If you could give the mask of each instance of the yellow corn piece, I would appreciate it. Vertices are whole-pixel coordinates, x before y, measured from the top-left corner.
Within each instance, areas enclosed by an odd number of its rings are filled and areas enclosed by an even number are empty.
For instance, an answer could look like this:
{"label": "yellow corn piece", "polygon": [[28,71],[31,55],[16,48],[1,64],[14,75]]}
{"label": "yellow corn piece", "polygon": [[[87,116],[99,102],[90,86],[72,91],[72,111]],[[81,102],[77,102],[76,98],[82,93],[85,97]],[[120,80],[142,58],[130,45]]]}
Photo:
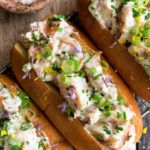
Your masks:
{"label": "yellow corn piece", "polygon": [[122,38],[123,39],[119,39],[119,43],[123,45],[126,43],[126,39]]}
{"label": "yellow corn piece", "polygon": [[143,134],[146,134],[148,129],[146,126],[144,129],[143,127]]}
{"label": "yellow corn piece", "polygon": [[139,39],[139,37],[137,36],[132,36],[132,41],[135,42],[133,41],[138,41]]}
{"label": "yellow corn piece", "polygon": [[7,131],[5,130],[1,130],[1,136],[3,136],[7,135]]}
{"label": "yellow corn piece", "polygon": [[17,94],[13,92],[12,94],[11,92],[11,94],[14,98]]}
{"label": "yellow corn piece", "polygon": [[42,55],[40,54],[36,54],[36,59],[38,60],[42,58]]}
{"label": "yellow corn piece", "polygon": [[139,17],[135,17],[135,21],[138,23],[141,23],[141,16],[137,16]]}
{"label": "yellow corn piece", "polygon": [[131,49],[130,54],[134,54],[133,55],[138,53],[138,50],[134,49],[135,50],[132,50]]}
{"label": "yellow corn piece", "polygon": [[144,60],[144,57],[140,56],[142,57],[138,57],[138,60]]}
{"label": "yellow corn piece", "polygon": [[51,67],[46,67],[44,70],[45,73],[54,73],[52,74],[56,73]]}

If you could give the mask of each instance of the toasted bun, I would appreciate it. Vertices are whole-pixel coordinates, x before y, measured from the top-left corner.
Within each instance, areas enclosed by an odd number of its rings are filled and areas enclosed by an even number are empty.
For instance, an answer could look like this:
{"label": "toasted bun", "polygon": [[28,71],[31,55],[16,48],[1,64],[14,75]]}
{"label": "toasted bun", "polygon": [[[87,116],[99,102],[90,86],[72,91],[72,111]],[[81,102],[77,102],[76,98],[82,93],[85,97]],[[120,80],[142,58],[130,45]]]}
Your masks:
{"label": "toasted bun", "polygon": [[[32,103],[31,103],[28,109],[29,111],[33,112],[35,116],[33,117],[32,122],[34,125],[35,126],[39,125],[40,123],[42,126],[42,132],[44,132],[48,138],[50,142],[49,148],[52,149],[53,145],[56,146],[55,149],[60,150],[64,149],[67,150],[71,150],[73,149],[71,145],[67,142],[66,141],[60,134],[46,118],[41,111],[38,110],[36,106]],[[13,87],[20,91],[20,90],[17,84],[11,80],[11,79],[4,75],[0,75],[0,83],[4,84],[8,89],[12,88]]]}
{"label": "toasted bun", "polygon": [[112,45],[115,41],[115,39],[108,29],[99,24],[95,19],[90,13],[88,10],[88,7],[90,3],[90,0],[78,0],[79,18],[81,25],[90,37],[97,47],[98,48],[103,51],[104,56],[108,59],[109,63],[113,66],[130,87],[134,90],[136,94],[144,98],[145,100],[150,101],[150,81],[144,70],[141,65],[137,63],[133,57],[129,54],[127,48],[118,43],[117,43],[113,48]]}
{"label": "toasted bun", "polygon": [[[63,102],[63,98],[60,96],[59,92],[54,89],[51,85],[44,82],[40,79],[38,77],[34,70],[32,70],[30,74],[30,78],[22,79],[23,74],[22,70],[22,66],[28,61],[27,58],[27,54],[24,48],[18,43],[16,43],[12,52],[12,68],[15,75],[18,81],[22,86],[27,93],[31,96],[35,103],[39,106],[58,129],[73,146],[77,149],[85,150],[89,150],[93,149],[96,150],[103,149],[107,149],[107,147],[106,147],[101,144],[92,136],[84,129],[80,121],[78,120],[70,121],[65,114],[61,113],[60,109],[57,107]],[[126,103],[131,109],[135,114],[136,117],[133,118],[133,123],[135,126],[137,130],[136,131],[136,137],[135,142],[138,141],[141,136],[143,127],[142,120],[139,109],[137,105],[135,100],[127,88],[124,84],[119,78],[114,71],[110,68],[109,68],[107,72],[111,75],[112,79],[117,85],[119,91],[126,101]],[[82,46],[86,46],[89,51],[94,53],[96,52],[90,48],[94,48],[94,47],[90,41],[81,33],[80,34],[80,39],[79,39],[82,45]]]}

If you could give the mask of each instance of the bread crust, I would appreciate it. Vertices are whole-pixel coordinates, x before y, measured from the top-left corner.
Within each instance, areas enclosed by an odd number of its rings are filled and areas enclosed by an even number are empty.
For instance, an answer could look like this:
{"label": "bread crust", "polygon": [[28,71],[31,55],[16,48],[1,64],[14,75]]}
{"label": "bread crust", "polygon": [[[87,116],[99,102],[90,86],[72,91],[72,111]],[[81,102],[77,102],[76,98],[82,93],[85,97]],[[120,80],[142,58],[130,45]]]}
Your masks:
{"label": "bread crust", "polygon": [[[13,72],[15,75],[18,81],[26,92],[29,94],[34,101],[39,107],[41,109],[42,109],[47,116],[53,123],[56,127],[64,136],[76,149],[85,150],[90,150],[92,149],[97,150],[104,149],[102,150],[108,149],[108,148],[99,143],[99,142],[84,129],[80,121],[77,119],[73,121],[70,121],[64,113],[61,113],[60,109],[57,107],[63,102],[63,98],[62,98],[57,90],[55,89],[49,84],[44,82],[40,79],[38,77],[34,70],[31,71],[30,76],[29,78],[23,79],[22,78],[23,74],[22,70],[22,66],[26,63],[27,63],[27,55],[25,49],[18,43],[16,43],[12,52],[12,66]],[[121,80],[112,69],[113,68],[109,68],[107,72],[108,73],[110,74],[114,83],[117,84],[118,89],[126,101],[126,103],[135,114],[133,121],[137,130],[136,131],[136,137],[135,142],[138,141],[141,136],[143,127],[141,115],[139,109],[135,100],[128,89]],[[89,51],[95,52],[92,48],[96,49],[95,48],[91,42],[80,32],[80,40],[81,44],[83,44],[87,47]]]}
{"label": "bread crust", "polygon": [[[35,127],[40,124],[41,126],[42,124],[42,133],[44,133],[48,138],[50,142],[48,149],[50,149],[54,146],[56,145],[57,146],[53,149],[60,150],[64,149],[66,150],[70,150],[74,149],[72,147],[64,138],[54,127],[46,118],[42,112],[34,105],[36,104],[30,103],[30,106],[26,109],[32,112],[34,112],[34,116],[35,115],[32,120],[32,124],[33,123]],[[18,90],[20,91],[20,89],[17,84],[5,75],[2,75],[1,73],[0,78],[0,83],[4,84],[9,90],[10,88],[14,87]]]}
{"label": "bread crust", "polygon": [[145,99],[145,100],[150,102],[150,79],[149,79],[141,65],[137,63],[133,57],[128,52],[127,48],[118,43],[116,45],[112,46],[114,44],[115,40],[114,36],[111,33],[108,29],[98,23],[88,10],[88,7],[90,3],[90,0],[78,0],[78,4],[79,16],[80,24],[90,37],[98,49],[102,50],[104,56],[108,59],[109,63],[113,66],[123,79],[134,92],[138,95]]}

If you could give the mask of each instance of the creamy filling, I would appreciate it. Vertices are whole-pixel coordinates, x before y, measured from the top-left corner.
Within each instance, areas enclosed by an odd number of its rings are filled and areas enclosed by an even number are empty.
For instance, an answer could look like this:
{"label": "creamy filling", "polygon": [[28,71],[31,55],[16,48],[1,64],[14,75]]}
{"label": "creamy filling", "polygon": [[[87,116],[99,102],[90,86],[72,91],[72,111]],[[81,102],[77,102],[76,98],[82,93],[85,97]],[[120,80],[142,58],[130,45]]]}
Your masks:
{"label": "creamy filling", "polygon": [[59,106],[64,113],[65,111],[69,118],[73,119],[78,118],[83,123],[86,130],[95,137],[98,141],[103,142],[111,148],[121,148],[125,142],[133,143],[135,136],[135,128],[131,121],[135,115],[126,104],[124,99],[119,93],[117,87],[113,82],[110,76],[104,72],[108,69],[108,63],[100,58],[100,53],[93,54],[92,52],[87,52],[89,47],[85,47],[78,41],[82,41],[79,37],[78,32],[73,29],[65,20],[63,16],[53,16],[53,17],[43,22],[38,22],[31,24],[31,32],[26,33],[26,38],[30,44],[29,43],[30,48],[28,50],[29,63],[25,64],[22,69],[25,73],[29,73],[31,69],[34,69],[40,78],[44,81],[53,83],[60,89],[62,96],[67,100]]}
{"label": "creamy filling", "polygon": [[99,0],[91,0],[91,4],[89,6],[89,10],[92,15],[103,27],[108,28],[111,32],[113,34],[117,37],[118,42],[124,45],[128,48],[130,54],[134,56],[137,62],[142,65],[144,69],[148,76],[150,76],[150,51],[149,53],[150,45],[150,10],[148,5],[149,1],[148,0],[142,1],[136,1],[128,0],[123,2],[116,0]]}
{"label": "creamy filling", "polygon": [[45,150],[46,146],[47,143],[48,145],[48,140],[46,136],[40,134],[41,131],[36,128],[30,120],[31,118],[26,114],[30,113],[27,109],[29,105],[29,99],[25,93],[16,91],[17,90],[11,89],[7,89],[4,85],[0,83],[0,149],[9,150],[30,150]]}

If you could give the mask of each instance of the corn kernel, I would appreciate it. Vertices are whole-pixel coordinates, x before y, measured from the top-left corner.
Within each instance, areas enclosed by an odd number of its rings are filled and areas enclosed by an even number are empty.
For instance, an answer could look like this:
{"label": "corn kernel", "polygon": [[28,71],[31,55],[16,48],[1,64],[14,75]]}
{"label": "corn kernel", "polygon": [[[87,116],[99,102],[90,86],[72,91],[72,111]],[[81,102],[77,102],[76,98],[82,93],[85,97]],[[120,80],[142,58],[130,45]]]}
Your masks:
{"label": "corn kernel", "polygon": [[146,134],[148,129],[146,126],[144,129],[143,127],[143,134]]}
{"label": "corn kernel", "polygon": [[42,58],[42,55],[40,54],[36,54],[36,59],[38,60]]}
{"label": "corn kernel", "polygon": [[135,17],[135,21],[138,23],[141,23],[141,17],[139,16],[137,17]]}
{"label": "corn kernel", "polygon": [[144,60],[144,57],[140,56],[142,57],[138,57],[138,60]]}
{"label": "corn kernel", "polygon": [[7,131],[5,130],[1,130],[1,136],[3,136],[7,135]]}
{"label": "corn kernel", "polygon": [[123,45],[126,43],[126,39],[122,39],[124,38],[120,39],[119,38],[119,43]]}

